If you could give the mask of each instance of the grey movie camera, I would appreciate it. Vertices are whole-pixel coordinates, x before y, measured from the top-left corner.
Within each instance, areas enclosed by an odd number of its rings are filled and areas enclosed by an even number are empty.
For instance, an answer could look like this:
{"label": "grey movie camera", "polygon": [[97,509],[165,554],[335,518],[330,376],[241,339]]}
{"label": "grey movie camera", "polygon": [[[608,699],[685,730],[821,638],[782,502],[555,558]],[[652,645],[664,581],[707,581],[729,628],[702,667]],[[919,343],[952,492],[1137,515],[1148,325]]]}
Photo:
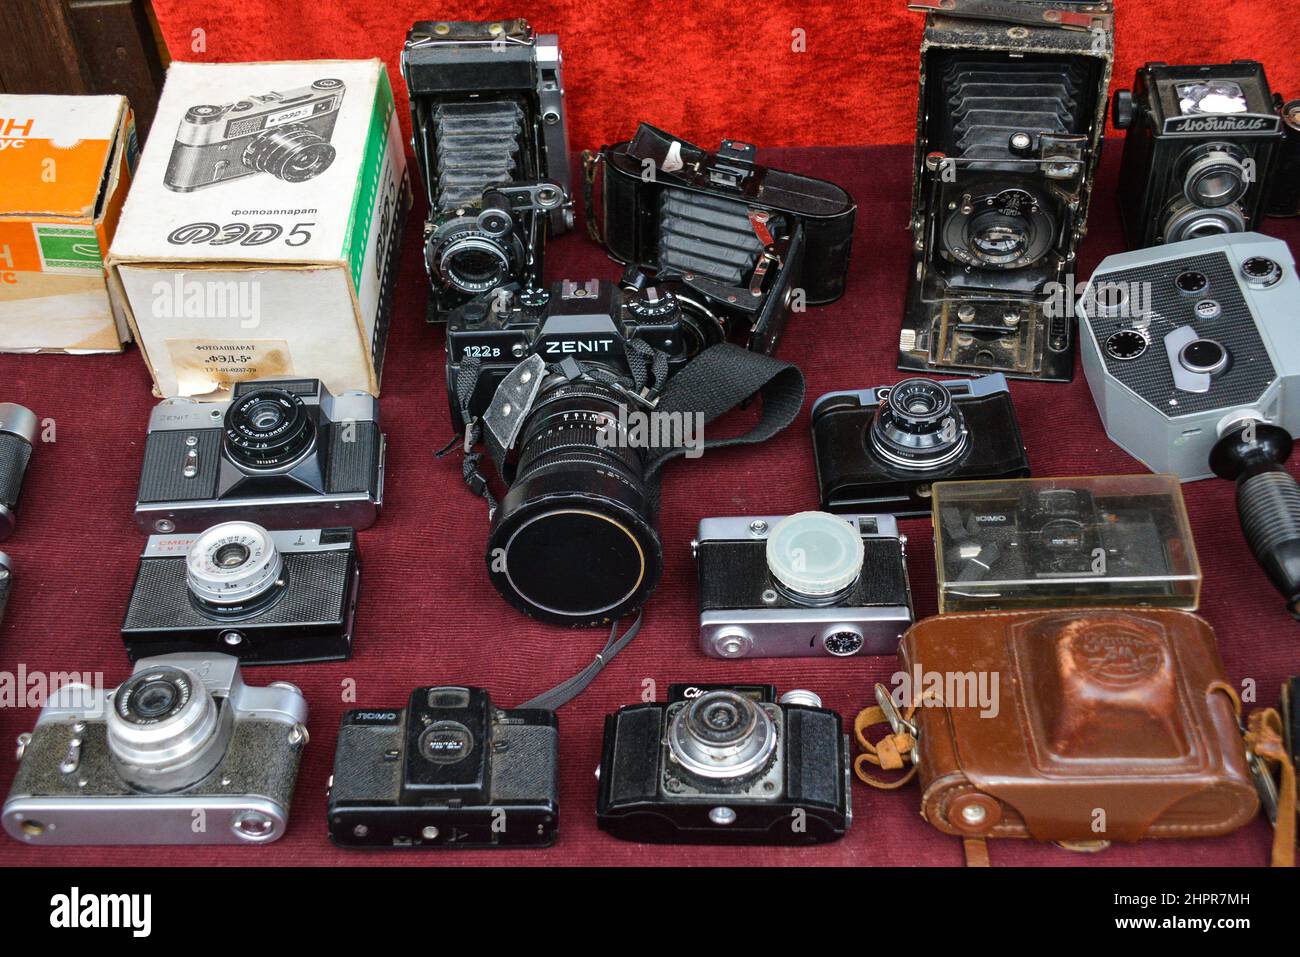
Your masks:
{"label": "grey movie camera", "polygon": [[1084,371],[1109,438],[1156,472],[1172,473],[1185,481],[1216,476],[1237,482],[1237,509],[1248,544],[1294,614],[1300,613],[1300,489],[1283,466],[1300,422],[1300,340],[1294,328],[1300,309],[1300,280],[1286,242],[1251,232],[1201,238],[1107,257],[1095,271],[1077,305]]}
{"label": "grey movie camera", "polygon": [[306,744],[307,703],[296,686],[280,682],[264,687],[245,686],[235,657],[179,654],[142,659],[122,686],[107,692],[83,683],[64,685],[43,708],[31,733],[20,736],[19,767],[3,811],[3,827],[13,838],[27,844],[104,845],[267,843],[284,835],[301,753]]}
{"label": "grey movie camera", "polygon": [[722,658],[826,656],[845,657],[860,654],[893,654],[904,630],[914,621],[902,539],[893,516],[850,516],[805,512],[785,517],[722,517],[702,520],[693,546],[699,573],[700,641],[704,654]]}

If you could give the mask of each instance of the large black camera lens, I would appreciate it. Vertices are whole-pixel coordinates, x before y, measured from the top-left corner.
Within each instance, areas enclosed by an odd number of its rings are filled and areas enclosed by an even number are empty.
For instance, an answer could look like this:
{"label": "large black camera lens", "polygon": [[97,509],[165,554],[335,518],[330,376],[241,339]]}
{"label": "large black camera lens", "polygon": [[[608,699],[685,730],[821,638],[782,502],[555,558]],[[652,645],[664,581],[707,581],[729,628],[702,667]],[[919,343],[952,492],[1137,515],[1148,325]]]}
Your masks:
{"label": "large black camera lens", "polygon": [[293,463],[314,445],[316,434],[315,425],[301,397],[279,388],[265,387],[248,392],[231,403],[226,412],[224,433],[227,452],[240,464],[252,469],[278,469]]}
{"label": "large black camera lens", "polygon": [[961,411],[946,388],[938,382],[921,377],[902,381],[889,389],[877,408],[868,430],[869,441],[874,451],[889,464],[906,469],[930,469],[947,465],[963,454],[967,445],[968,432]]}
{"label": "large black camera lens", "polygon": [[323,172],[332,164],[336,154],[335,148],[311,128],[298,124],[286,124],[263,132],[247,145],[243,157],[244,164],[253,170],[269,173],[285,182],[296,183],[308,180]]}
{"label": "large black camera lens", "polygon": [[513,605],[532,616],[550,622],[580,626],[610,621],[639,608],[656,586],[662,571],[662,547],[653,523],[653,508],[644,480],[642,450],[629,446],[619,428],[620,395],[610,387],[598,382],[572,382],[543,393],[521,429],[516,477],[496,514],[488,543],[487,562],[492,582]]}

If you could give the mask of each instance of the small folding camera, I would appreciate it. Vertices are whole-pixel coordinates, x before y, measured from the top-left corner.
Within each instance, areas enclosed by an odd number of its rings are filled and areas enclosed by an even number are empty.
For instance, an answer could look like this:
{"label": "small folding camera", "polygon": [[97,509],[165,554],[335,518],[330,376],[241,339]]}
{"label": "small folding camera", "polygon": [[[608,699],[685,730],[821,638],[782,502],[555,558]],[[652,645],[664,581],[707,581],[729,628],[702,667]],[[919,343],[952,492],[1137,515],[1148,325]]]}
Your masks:
{"label": "small folding camera", "polygon": [[731,517],[703,519],[693,546],[699,572],[700,644],[705,654],[722,658],[823,656],[844,657],[860,654],[894,654],[902,634],[914,619],[902,537],[892,516],[843,516],[817,512],[804,512],[785,517]]}
{"label": "small folding camera", "polygon": [[220,652],[237,656],[247,665],[342,660],[350,657],[360,571],[355,532],[350,528],[318,529],[270,532],[251,522],[227,522],[195,535],[156,535],[149,538],[137,572],[121,633],[130,658],[177,652],[207,653]]}

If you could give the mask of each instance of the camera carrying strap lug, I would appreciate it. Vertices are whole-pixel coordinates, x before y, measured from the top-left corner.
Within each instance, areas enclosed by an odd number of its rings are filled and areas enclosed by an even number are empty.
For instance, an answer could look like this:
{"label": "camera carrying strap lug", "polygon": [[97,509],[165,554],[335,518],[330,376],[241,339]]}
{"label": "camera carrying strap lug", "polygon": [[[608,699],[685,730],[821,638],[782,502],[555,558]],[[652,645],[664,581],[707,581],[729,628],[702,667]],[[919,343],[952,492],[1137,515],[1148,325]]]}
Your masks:
{"label": "camera carrying strap lug", "polygon": [[[1008,23],[1047,28],[1054,28],[1077,31],[1111,30],[1113,18],[1109,11],[1103,12],[1097,9],[1101,4],[1078,4],[1078,10],[1049,7],[1035,3],[1025,3],[1018,0],[909,0],[908,9],[913,11],[938,14],[955,18]],[[1064,3],[1062,7],[1070,7],[1076,4]]]}

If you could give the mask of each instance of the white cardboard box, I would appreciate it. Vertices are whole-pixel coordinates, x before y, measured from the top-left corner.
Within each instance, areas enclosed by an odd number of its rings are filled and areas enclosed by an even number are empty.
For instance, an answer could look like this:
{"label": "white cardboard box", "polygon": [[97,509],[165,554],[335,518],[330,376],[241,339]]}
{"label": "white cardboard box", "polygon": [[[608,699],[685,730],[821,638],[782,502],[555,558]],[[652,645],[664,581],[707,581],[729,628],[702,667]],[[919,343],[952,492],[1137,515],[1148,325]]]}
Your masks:
{"label": "white cardboard box", "polygon": [[235,381],[279,375],[320,378],[334,394],[355,388],[378,394],[403,224],[410,205],[409,179],[388,77],[381,60],[172,65],[109,255],[112,279],[160,395],[223,398]]}

